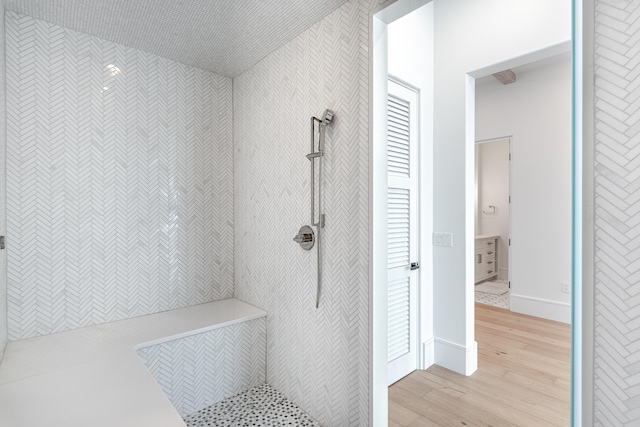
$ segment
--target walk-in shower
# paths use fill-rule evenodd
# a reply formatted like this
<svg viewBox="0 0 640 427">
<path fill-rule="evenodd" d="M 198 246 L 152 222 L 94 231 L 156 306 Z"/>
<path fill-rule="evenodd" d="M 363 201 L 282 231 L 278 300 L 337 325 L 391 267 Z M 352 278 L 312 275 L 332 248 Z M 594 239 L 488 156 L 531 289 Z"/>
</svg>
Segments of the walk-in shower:
<svg viewBox="0 0 640 427">
<path fill-rule="evenodd" d="M 331 122 L 334 116 L 334 112 L 330 109 L 326 109 L 320 118 L 313 116 L 311 120 L 310 138 L 311 144 L 311 152 L 305 156 L 311 161 L 311 225 L 317 227 L 315 236 L 313 230 L 310 226 L 303 226 L 294 238 L 305 250 L 310 250 L 314 244 L 314 238 L 317 242 L 317 284 L 316 307 L 318 309 L 320 299 L 322 284 L 322 230 L 325 225 L 325 215 L 322 208 L 323 163 L 326 128 Z M 318 158 L 317 210 L 317 222 L 315 209 L 316 205 L 315 162 Z M 318 129 L 318 150 L 315 149 L 316 141 L 316 129 Z"/>
</svg>

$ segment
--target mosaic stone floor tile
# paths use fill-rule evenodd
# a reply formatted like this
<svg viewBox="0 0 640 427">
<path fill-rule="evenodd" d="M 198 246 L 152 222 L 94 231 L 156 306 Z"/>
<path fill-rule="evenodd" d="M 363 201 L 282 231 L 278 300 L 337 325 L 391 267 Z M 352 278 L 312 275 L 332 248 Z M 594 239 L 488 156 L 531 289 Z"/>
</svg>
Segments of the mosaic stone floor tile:
<svg viewBox="0 0 640 427">
<path fill-rule="evenodd" d="M 475 302 L 493 306 L 506 309 L 510 309 L 509 302 L 509 291 L 502 295 L 496 295 L 489 293 L 475 291 Z M 497 282 L 505 282 L 507 281 L 501 280 L 497 280 Z"/>
<path fill-rule="evenodd" d="M 319 423 L 315 421 L 301 409 L 287 399 L 277 390 L 265 383 L 238 395 L 226 399 L 184 418 L 187 427 L 240 427 L 259 426 L 270 427 L 291 426 L 320 427 Z"/>
</svg>

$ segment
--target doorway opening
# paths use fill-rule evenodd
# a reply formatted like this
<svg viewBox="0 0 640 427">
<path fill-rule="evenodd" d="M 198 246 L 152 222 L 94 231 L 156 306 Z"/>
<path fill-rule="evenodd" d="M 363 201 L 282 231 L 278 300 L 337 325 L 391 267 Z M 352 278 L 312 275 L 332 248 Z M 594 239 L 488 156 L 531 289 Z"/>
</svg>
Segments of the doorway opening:
<svg viewBox="0 0 640 427">
<path fill-rule="evenodd" d="M 521 65 L 510 67 L 504 63 L 504 72 L 475 79 L 475 140 L 487 142 L 473 144 L 478 160 L 476 167 L 479 206 L 476 210 L 476 247 L 489 238 L 495 238 L 495 263 L 488 266 L 476 263 L 476 267 L 485 271 L 475 281 L 493 278 L 510 282 L 509 308 L 515 312 L 571 324 L 571 303 L 572 173 L 571 116 L 572 57 L 569 44 L 564 44 L 565 52 L 550 52 L 548 56 L 527 62 L 516 58 L 508 62 L 520 61 Z M 507 73 L 511 78 L 506 83 L 498 78 Z M 510 142 L 494 138 L 508 134 Z M 498 293 L 505 290 L 497 286 Z"/>
<path fill-rule="evenodd" d="M 477 349 L 474 337 L 474 223 L 473 212 L 474 196 L 473 173 L 475 134 L 474 110 L 475 80 L 509 68 L 567 51 L 572 20 L 571 3 L 553 6 L 550 10 L 534 14 L 528 13 L 529 7 L 507 7 L 490 10 L 490 5 L 439 1 L 437 6 L 432 23 L 434 32 L 441 31 L 439 43 L 446 39 L 455 46 L 440 49 L 441 54 L 448 52 L 433 73 L 439 83 L 433 88 L 433 108 L 426 115 L 436 126 L 426 127 L 432 145 L 425 152 L 432 154 L 427 163 L 434 167 L 427 173 L 430 185 L 424 186 L 421 175 L 422 194 L 432 192 L 421 199 L 421 215 L 432 215 L 421 228 L 421 241 L 430 243 L 421 249 L 420 317 L 421 333 L 421 367 L 436 364 L 466 375 L 473 373 L 477 366 Z M 387 2 L 371 14 L 370 41 L 371 62 L 370 147 L 370 281 L 371 285 L 370 372 L 370 425 L 386 425 L 388 419 L 387 384 L 387 309 L 387 232 L 388 188 L 386 143 L 388 59 L 388 26 L 401 17 L 431 1 L 398 0 Z M 499 43 L 491 41 L 498 31 L 484 31 L 488 27 L 482 17 L 490 17 L 491 22 L 502 22 L 511 36 L 506 44 L 502 33 Z M 554 21 L 567 24 L 560 32 L 536 23 L 536 19 L 550 16 L 562 16 Z M 465 27 L 465 34 L 474 34 L 473 40 L 465 39 L 463 33 L 454 29 Z M 495 49 L 484 57 L 478 56 L 488 45 Z M 573 414 L 580 411 L 580 402 L 574 401 Z M 574 257 L 572 265 L 574 272 L 581 259 Z M 430 209 L 423 209 L 422 199 L 429 200 Z M 574 393 L 578 375 L 573 375 Z M 582 189 L 575 185 L 573 195 Z M 574 210 L 574 224 L 579 220 Z"/>
<path fill-rule="evenodd" d="M 474 285 L 475 302 L 502 308 L 509 309 L 509 290 L 510 210 L 510 189 L 511 137 L 475 141 L 475 204 Z"/>
</svg>

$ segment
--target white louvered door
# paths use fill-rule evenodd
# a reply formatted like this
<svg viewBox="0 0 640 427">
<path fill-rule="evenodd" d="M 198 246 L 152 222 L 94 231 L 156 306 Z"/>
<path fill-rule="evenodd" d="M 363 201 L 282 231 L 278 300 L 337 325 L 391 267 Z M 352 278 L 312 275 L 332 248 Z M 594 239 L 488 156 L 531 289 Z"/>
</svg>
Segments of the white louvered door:
<svg viewBox="0 0 640 427">
<path fill-rule="evenodd" d="M 390 79 L 388 101 L 388 290 L 388 385 L 393 383 L 417 369 L 418 348 L 417 341 L 417 296 L 418 270 L 411 270 L 411 262 L 418 262 L 418 152 L 418 95 L 416 90 Z"/>
</svg>

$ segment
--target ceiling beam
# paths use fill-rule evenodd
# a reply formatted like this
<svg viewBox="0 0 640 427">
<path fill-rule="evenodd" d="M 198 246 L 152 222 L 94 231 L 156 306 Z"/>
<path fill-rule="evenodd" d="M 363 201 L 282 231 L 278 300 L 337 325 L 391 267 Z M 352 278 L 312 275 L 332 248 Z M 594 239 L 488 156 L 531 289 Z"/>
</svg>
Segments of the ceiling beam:
<svg viewBox="0 0 640 427">
<path fill-rule="evenodd" d="M 510 69 L 504 71 L 496 73 L 493 74 L 494 77 L 503 84 L 505 85 L 510 84 L 516 82 L 516 74 Z"/>
</svg>

